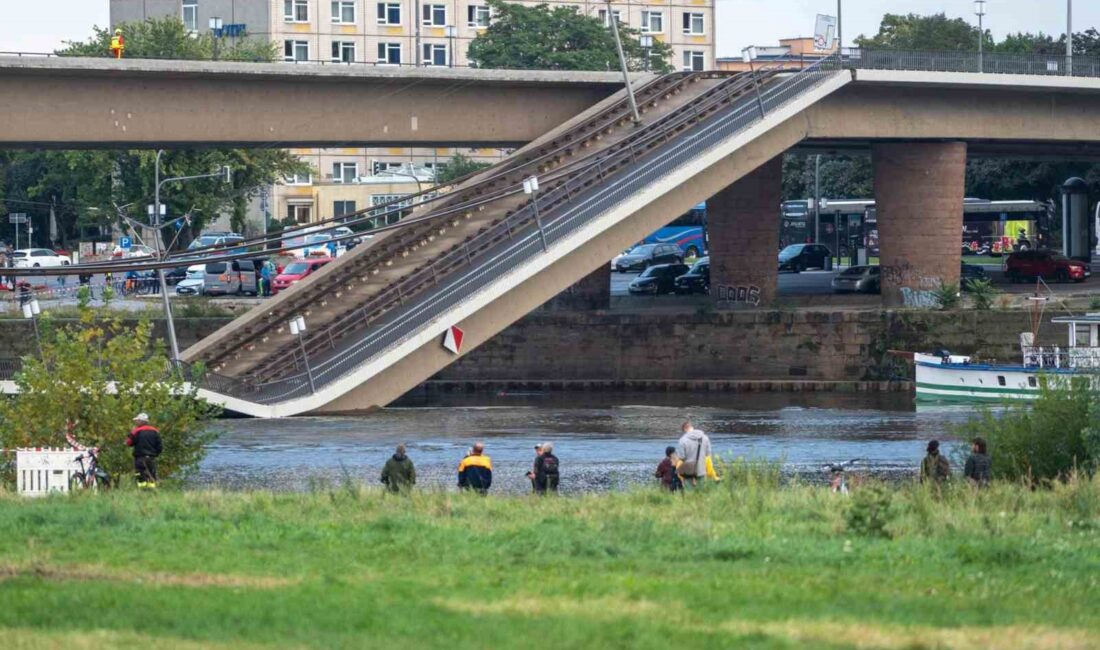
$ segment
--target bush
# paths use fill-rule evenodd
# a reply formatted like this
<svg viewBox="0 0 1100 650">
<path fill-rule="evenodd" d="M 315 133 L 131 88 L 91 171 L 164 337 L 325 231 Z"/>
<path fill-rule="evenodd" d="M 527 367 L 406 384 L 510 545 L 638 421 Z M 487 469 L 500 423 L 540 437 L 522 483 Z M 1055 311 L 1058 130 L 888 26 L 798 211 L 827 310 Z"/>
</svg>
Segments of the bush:
<svg viewBox="0 0 1100 650">
<path fill-rule="evenodd" d="M 989 310 L 992 306 L 996 298 L 1001 292 L 993 286 L 992 280 L 984 279 L 977 280 L 969 280 L 966 285 L 969 293 L 973 301 L 974 308 L 978 310 Z"/>
<path fill-rule="evenodd" d="M 941 281 L 936 289 L 931 292 L 942 310 L 950 310 L 956 308 L 960 302 L 959 287 L 957 283 L 948 283 Z"/>
<path fill-rule="evenodd" d="M 1040 377 L 1040 395 L 1032 404 L 1012 403 L 997 415 L 987 408 L 956 430 L 966 440 L 980 435 L 987 440 L 992 461 L 992 471 L 995 478 L 1047 482 L 1065 477 L 1076 470 L 1093 471 L 1100 452 L 1100 395 L 1085 376 L 1068 380 L 1051 377 Z"/>
<path fill-rule="evenodd" d="M 182 475 L 196 469 L 213 437 L 206 422 L 218 414 L 219 409 L 196 397 L 197 386 L 186 384 L 178 373 L 170 372 L 162 342 L 153 342 L 151 322 L 142 319 L 136 326 L 126 325 L 115 319 L 101 319 L 104 312 L 83 308 L 80 320 L 77 324 L 55 329 L 47 315 L 40 321 L 42 358 L 24 357 L 21 371 L 15 376 L 19 393 L 0 398 L 0 447 L 67 446 L 65 436 L 67 428 L 80 443 L 101 448 L 101 465 L 115 477 L 129 476 L 133 470 L 128 447 L 123 443 L 136 413 L 145 411 L 150 415 L 151 423 L 160 429 L 165 450 L 157 465 L 161 479 Z M 6 458 L 8 466 L 0 465 L 10 479 L 12 458 Z"/>
<path fill-rule="evenodd" d="M 887 527 L 898 515 L 892 507 L 893 491 L 880 484 L 868 484 L 853 492 L 849 507 L 846 512 L 846 519 L 847 529 L 856 534 L 871 537 L 890 537 Z"/>
</svg>

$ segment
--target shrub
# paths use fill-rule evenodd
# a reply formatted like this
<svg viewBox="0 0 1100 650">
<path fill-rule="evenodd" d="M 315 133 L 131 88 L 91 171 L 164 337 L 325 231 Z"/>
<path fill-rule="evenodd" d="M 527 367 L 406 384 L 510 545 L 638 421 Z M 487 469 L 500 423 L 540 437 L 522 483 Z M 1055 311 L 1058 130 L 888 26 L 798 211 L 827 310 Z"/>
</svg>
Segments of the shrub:
<svg viewBox="0 0 1100 650">
<path fill-rule="evenodd" d="M 897 513 L 892 507 L 893 491 L 880 484 L 867 484 L 852 493 L 850 504 L 846 512 L 846 522 L 848 530 L 859 535 L 873 537 L 890 537 L 887 526 L 897 517 Z"/>
<path fill-rule="evenodd" d="M 985 279 L 969 280 L 966 285 L 973 302 L 974 308 L 978 310 L 989 310 L 993 304 L 1000 291 L 994 287 L 991 280 Z"/>
<path fill-rule="evenodd" d="M 932 291 L 932 294 L 942 310 L 950 310 L 956 308 L 960 301 L 959 286 L 955 283 L 948 283 L 940 281 L 939 285 Z"/>
<path fill-rule="evenodd" d="M 992 460 L 993 477 L 1003 479 L 1048 481 L 1066 477 L 1076 469 L 1091 471 L 1100 455 L 1100 408 L 1096 404 L 1100 397 L 1087 378 L 1080 377 L 1067 380 L 1050 377 L 1040 377 L 1039 397 L 1031 404 L 1013 403 L 998 415 L 986 408 L 957 429 L 957 434 L 967 440 L 980 435 L 987 440 Z"/>
</svg>

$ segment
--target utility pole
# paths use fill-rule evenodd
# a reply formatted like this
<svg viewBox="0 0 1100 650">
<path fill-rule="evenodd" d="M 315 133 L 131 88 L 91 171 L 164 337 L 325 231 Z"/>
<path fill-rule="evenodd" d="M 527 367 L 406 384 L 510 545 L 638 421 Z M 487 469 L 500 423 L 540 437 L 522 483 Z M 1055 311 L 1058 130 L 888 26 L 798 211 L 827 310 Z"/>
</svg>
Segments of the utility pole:
<svg viewBox="0 0 1100 650">
<path fill-rule="evenodd" d="M 614 39 L 623 75 L 628 97 L 628 101 L 632 115 L 632 120 L 636 125 L 640 123 L 640 117 L 636 103 L 630 79 L 618 28 L 618 22 L 613 12 L 610 0 L 607 0 L 607 13 Z"/>
<path fill-rule="evenodd" d="M 837 0 L 837 52 L 838 60 L 842 60 L 843 37 L 842 26 L 842 0 Z"/>
<path fill-rule="evenodd" d="M 414 61 L 416 66 L 420 67 L 422 62 L 421 55 L 421 6 L 419 0 L 415 0 L 414 5 L 414 13 L 415 43 Z"/>
<path fill-rule="evenodd" d="M 983 18 L 985 14 L 984 6 L 986 0 L 975 0 L 974 5 L 974 9 L 978 19 L 979 32 L 978 70 L 979 74 L 984 72 L 984 33 Z"/>
<path fill-rule="evenodd" d="M 1067 19 L 1066 42 L 1066 72 L 1067 76 L 1073 76 L 1073 38 L 1072 15 L 1072 0 L 1067 0 Z"/>
<path fill-rule="evenodd" d="M 812 239 L 813 243 L 819 243 L 820 207 L 821 198 L 820 189 L 820 166 L 821 156 L 819 153 L 815 158 L 814 193 L 814 229 Z"/>
</svg>

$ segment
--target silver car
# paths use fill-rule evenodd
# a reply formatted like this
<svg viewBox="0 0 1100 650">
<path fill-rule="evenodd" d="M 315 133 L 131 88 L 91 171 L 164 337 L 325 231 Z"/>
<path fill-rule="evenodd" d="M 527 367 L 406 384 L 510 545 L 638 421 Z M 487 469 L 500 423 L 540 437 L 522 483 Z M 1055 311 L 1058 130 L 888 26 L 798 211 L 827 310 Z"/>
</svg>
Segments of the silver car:
<svg viewBox="0 0 1100 650">
<path fill-rule="evenodd" d="M 856 266 L 850 267 L 835 276 L 832 281 L 832 286 L 835 292 L 840 293 L 854 292 L 863 293 L 880 293 L 880 267 L 876 265 L 870 266 Z"/>
</svg>

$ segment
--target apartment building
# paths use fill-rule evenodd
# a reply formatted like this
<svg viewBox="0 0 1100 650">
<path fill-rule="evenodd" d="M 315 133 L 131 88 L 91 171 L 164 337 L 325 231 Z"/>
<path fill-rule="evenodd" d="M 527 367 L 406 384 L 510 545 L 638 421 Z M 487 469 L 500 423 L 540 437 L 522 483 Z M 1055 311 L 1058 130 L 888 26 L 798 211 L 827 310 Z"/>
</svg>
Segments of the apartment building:
<svg viewBox="0 0 1100 650">
<path fill-rule="evenodd" d="M 220 18 L 222 28 L 214 34 L 228 40 L 245 37 L 276 41 L 285 63 L 301 65 L 373 65 L 468 66 L 467 45 L 492 23 L 492 12 L 484 0 L 110 0 L 111 24 L 176 15 L 195 33 L 211 32 L 211 18 Z M 295 150 L 313 165 L 316 174 L 289 179 L 275 187 L 268 211 L 272 218 L 311 221 L 329 216 L 327 207 L 305 201 L 303 188 L 319 185 L 349 186 L 369 177 L 386 176 L 389 170 L 408 165 L 434 170 L 457 152 L 475 159 L 494 162 L 510 152 L 496 149 L 458 150 L 447 148 L 345 148 Z M 622 22 L 671 45 L 674 54 L 671 63 L 676 69 L 693 70 L 713 69 L 715 64 L 714 0 L 629 0 L 611 2 L 611 13 Z M 565 2 L 549 0 L 544 4 L 573 6 L 609 24 L 608 3 L 595 1 Z M 401 185 L 414 192 L 416 186 L 411 179 Z M 541 4 L 524 0 L 522 4 Z"/>
</svg>

